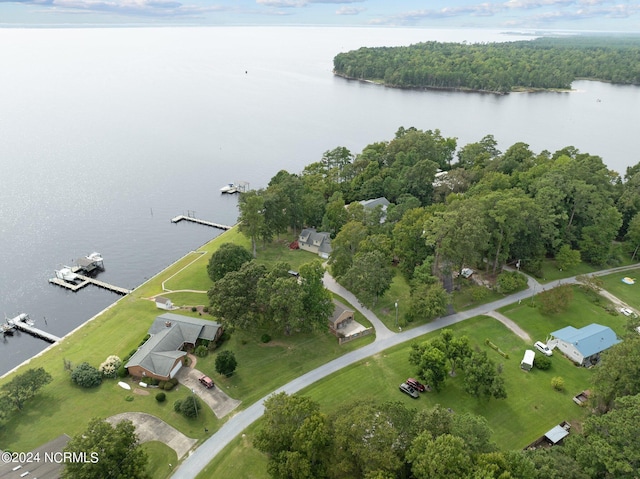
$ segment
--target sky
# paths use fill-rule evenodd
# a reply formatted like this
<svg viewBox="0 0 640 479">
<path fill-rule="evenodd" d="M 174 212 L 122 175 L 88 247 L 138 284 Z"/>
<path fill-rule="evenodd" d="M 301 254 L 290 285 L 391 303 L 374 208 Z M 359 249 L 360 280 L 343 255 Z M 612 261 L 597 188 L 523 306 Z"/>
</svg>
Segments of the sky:
<svg viewBox="0 0 640 479">
<path fill-rule="evenodd" d="M 640 0 L 381 0 L 0 0 L 0 26 L 33 25 L 88 25 L 139 24 L 164 25 L 320 25 L 442 28 L 478 28 L 629 32 L 640 33 Z"/>
</svg>

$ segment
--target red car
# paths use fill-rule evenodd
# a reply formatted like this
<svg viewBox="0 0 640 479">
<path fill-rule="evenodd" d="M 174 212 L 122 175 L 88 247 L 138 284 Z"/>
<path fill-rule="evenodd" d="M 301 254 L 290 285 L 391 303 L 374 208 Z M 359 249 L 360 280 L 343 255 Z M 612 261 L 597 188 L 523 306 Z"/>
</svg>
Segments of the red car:
<svg viewBox="0 0 640 479">
<path fill-rule="evenodd" d="M 408 378 L 406 381 L 406 384 L 421 392 L 424 392 L 427 388 L 423 384 L 412 378 Z"/>
<path fill-rule="evenodd" d="M 214 386 L 214 382 L 207 376 L 203 376 L 199 378 L 199 382 L 208 388 L 213 388 Z"/>
</svg>

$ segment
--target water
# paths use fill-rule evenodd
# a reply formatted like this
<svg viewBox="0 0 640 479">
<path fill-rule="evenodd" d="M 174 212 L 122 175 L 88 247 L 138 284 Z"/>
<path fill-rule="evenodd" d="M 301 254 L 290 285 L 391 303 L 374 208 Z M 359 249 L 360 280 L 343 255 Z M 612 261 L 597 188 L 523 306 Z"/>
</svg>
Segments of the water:
<svg viewBox="0 0 640 479">
<path fill-rule="evenodd" d="M 457 137 L 459 146 L 493 133 L 503 151 L 518 140 L 528 143 L 535 152 L 573 145 L 585 152 L 601 155 L 609 167 L 620 172 L 638 161 L 635 142 L 640 89 L 581 81 L 574 84 L 576 92 L 496 95 L 443 92 L 404 91 L 336 78 L 331 73 L 334 54 L 362 46 L 401 45 L 428 40 L 453 41 L 491 41 L 518 40 L 495 31 L 285 27 L 220 27 L 210 28 L 78 29 L 0 29 L 0 63 L 3 73 L 0 100 L 0 314 L 29 313 L 38 326 L 61 337 L 120 297 L 90 285 L 76 294 L 48 284 L 54 269 L 94 250 L 104 254 L 106 270 L 99 279 L 132 289 L 186 253 L 220 233 L 212 229 L 191 224 L 170 224 L 170 218 L 191 210 L 200 218 L 231 225 L 237 217 L 236 197 L 219 195 L 219 188 L 230 181 L 246 180 L 254 187 L 263 187 L 280 168 L 297 173 L 327 150 L 344 145 L 356 154 L 369 143 L 391 139 L 399 126 L 441 130 L 443 135 Z M 0 342 L 0 375 L 47 346 L 43 341 L 21 334 Z"/>
</svg>

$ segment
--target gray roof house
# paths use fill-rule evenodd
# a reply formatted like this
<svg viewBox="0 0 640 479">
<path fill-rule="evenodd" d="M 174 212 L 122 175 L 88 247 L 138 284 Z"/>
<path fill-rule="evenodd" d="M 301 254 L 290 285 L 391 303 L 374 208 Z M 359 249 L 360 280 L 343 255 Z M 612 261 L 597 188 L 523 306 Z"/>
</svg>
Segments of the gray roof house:
<svg viewBox="0 0 640 479">
<path fill-rule="evenodd" d="M 386 220 L 386 214 L 387 208 L 391 203 L 384 197 L 374 198 L 374 199 L 365 200 L 358 202 L 366 209 L 364 210 L 373 211 L 377 207 L 381 207 L 381 212 L 380 223 L 384 223 Z"/>
<path fill-rule="evenodd" d="M 222 326 L 217 322 L 170 313 L 166 313 L 157 317 L 148 331 L 150 337 L 131 357 L 125 365 L 131 375 L 139 377 L 151 377 L 163 380 L 167 380 L 174 377 L 181 367 L 183 359 L 187 353 L 182 349 L 186 346 L 194 346 L 198 338 L 213 341 L 219 338 L 222 333 Z"/>
<path fill-rule="evenodd" d="M 298 238 L 298 242 L 300 249 L 314 253 L 325 259 L 327 259 L 332 251 L 330 234 L 327 232 L 318 232 L 312 228 L 307 228 L 302 230 Z"/>
<path fill-rule="evenodd" d="M 551 333 L 552 339 L 547 343 L 550 348 L 557 348 L 570 359 L 578 365 L 588 366 L 597 363 L 600 353 L 605 350 L 620 342 L 615 333 L 611 328 L 594 323 L 579 329 L 569 326 Z"/>
</svg>

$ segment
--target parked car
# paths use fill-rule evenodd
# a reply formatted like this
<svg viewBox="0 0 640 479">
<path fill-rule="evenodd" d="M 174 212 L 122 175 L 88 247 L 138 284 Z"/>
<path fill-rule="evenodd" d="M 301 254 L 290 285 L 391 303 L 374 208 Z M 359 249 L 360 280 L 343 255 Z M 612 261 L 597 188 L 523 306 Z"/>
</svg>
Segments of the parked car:
<svg viewBox="0 0 640 479">
<path fill-rule="evenodd" d="M 405 393 L 416 399 L 420 396 L 417 390 L 410 386 L 406 383 L 402 383 L 399 387 L 400 390 Z"/>
<path fill-rule="evenodd" d="M 626 316 L 631 316 L 633 315 L 633 311 L 628 308 L 624 307 L 622 307 L 621 309 L 620 307 L 620 312 Z"/>
<path fill-rule="evenodd" d="M 209 389 L 214 387 L 214 382 L 207 376 L 203 376 L 199 378 L 199 382 Z"/>
<path fill-rule="evenodd" d="M 424 385 L 413 378 L 409 378 L 406 380 L 406 384 L 419 391 L 420 392 L 424 392 L 426 389 L 425 385 Z"/>
<path fill-rule="evenodd" d="M 552 356 L 552 350 L 544 343 L 540 341 L 537 341 L 534 345 L 535 348 L 542 353 L 547 356 Z"/>
</svg>

